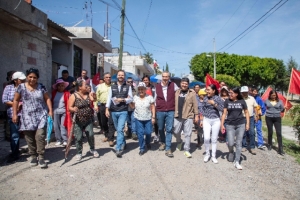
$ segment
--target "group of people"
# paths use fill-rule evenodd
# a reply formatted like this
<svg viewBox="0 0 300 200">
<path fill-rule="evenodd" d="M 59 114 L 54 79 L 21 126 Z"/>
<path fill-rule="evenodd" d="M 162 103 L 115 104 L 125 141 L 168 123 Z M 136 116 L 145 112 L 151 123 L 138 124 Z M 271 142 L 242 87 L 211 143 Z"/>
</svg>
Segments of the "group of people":
<svg viewBox="0 0 300 200">
<path fill-rule="evenodd" d="M 174 157 L 171 147 L 172 135 L 176 138 L 176 147 L 178 151 L 184 150 L 184 154 L 187 158 L 191 158 L 190 147 L 193 128 L 197 133 L 197 145 L 200 146 L 204 140 L 205 154 L 203 159 L 205 163 L 210 160 L 217 165 L 217 140 L 226 142 L 229 150 L 228 161 L 233 162 L 236 169 L 242 169 L 240 162 L 241 152 L 246 150 L 255 155 L 255 148 L 265 148 L 263 139 L 261 117 L 265 114 L 268 131 L 268 150 L 272 149 L 273 126 L 275 126 L 278 142 L 278 153 L 283 155 L 281 131 L 281 120 L 280 113 L 284 111 L 284 105 L 278 98 L 276 91 L 270 91 L 269 99 L 263 102 L 259 96 L 257 89 L 245 86 L 241 87 L 228 88 L 224 82 L 220 82 L 220 88 L 213 84 L 201 89 L 199 84 L 193 88 L 189 88 L 189 78 L 182 78 L 179 86 L 170 81 L 170 72 L 163 72 L 161 81 L 152 85 L 149 78 L 146 74 L 135 87 L 132 77 L 125 77 L 125 71 L 121 70 L 117 71 L 117 83 L 111 83 L 111 73 L 104 73 L 100 84 L 94 89 L 90 79 L 86 76 L 87 71 L 83 70 L 81 76 L 76 80 L 68 75 L 67 71 L 62 71 L 62 77 L 57 79 L 50 98 L 46 89 L 42 84 L 38 83 L 39 73 L 37 69 L 32 68 L 26 71 L 26 75 L 21 72 L 15 72 L 12 76 L 12 83 L 6 86 L 3 93 L 2 100 L 6 105 L 10 125 L 12 160 L 18 159 L 19 153 L 19 132 L 22 131 L 25 135 L 31 157 L 30 165 L 35 167 L 38 163 L 42 168 L 48 166 L 44 160 L 47 115 L 54 119 L 55 136 L 57 141 L 56 145 L 66 145 L 68 138 L 72 137 L 71 128 L 73 121 L 75 141 L 77 151 L 76 160 L 82 160 L 82 148 L 83 136 L 86 135 L 90 149 L 89 153 L 95 157 L 100 157 L 95 148 L 95 141 L 93 129 L 94 116 L 96 112 L 101 130 L 105 137 L 102 142 L 108 142 L 111 147 L 115 146 L 115 155 L 120 158 L 126 146 L 126 142 L 124 129 L 127 122 L 127 137 L 139 141 L 139 156 L 151 149 L 151 133 L 155 130 L 154 141 L 160 141 L 159 151 L 164 151 L 166 156 Z M 255 127 L 257 134 L 257 145 L 255 141 Z M 118 134 L 115 139 L 115 130 Z"/>
</svg>

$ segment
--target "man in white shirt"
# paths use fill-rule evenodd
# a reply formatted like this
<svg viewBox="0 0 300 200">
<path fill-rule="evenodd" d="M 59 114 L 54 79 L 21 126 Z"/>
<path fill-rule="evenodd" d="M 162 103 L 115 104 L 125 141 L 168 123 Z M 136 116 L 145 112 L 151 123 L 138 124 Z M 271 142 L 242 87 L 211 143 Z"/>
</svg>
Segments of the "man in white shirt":
<svg viewBox="0 0 300 200">
<path fill-rule="evenodd" d="M 242 151 L 246 151 L 248 147 L 247 141 L 247 137 L 249 137 L 250 141 L 249 146 L 249 152 L 254 155 L 256 155 L 255 146 L 255 133 L 254 131 L 256 118 L 255 120 L 256 113 L 255 115 L 257 105 L 256 100 L 251 96 L 249 96 L 249 89 L 247 86 L 243 86 L 242 88 L 241 86 L 241 92 L 244 99 L 247 105 L 248 110 L 250 119 L 250 123 L 249 130 L 247 131 L 245 131 L 245 133 L 243 137 L 242 146 L 243 147 Z"/>
</svg>

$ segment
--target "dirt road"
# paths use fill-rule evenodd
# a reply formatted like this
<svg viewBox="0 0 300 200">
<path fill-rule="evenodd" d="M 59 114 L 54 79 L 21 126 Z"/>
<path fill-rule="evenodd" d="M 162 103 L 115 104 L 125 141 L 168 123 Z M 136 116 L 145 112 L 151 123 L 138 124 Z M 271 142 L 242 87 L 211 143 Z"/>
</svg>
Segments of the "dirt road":
<svg viewBox="0 0 300 200">
<path fill-rule="evenodd" d="M 283 157 L 278 155 L 275 151 L 259 150 L 257 155 L 252 155 L 248 152 L 243 152 L 242 161 L 243 170 L 239 171 L 234 168 L 233 164 L 227 161 L 227 149 L 226 144 L 218 144 L 218 150 L 217 155 L 219 164 L 214 164 L 210 160 L 207 164 L 203 162 L 204 147 L 200 150 L 196 149 L 195 136 L 193 134 L 192 153 L 193 157 L 189 159 L 184 156 L 182 152 L 174 151 L 174 158 L 167 158 L 163 152 L 158 151 L 158 144 L 152 144 L 152 150 L 139 157 L 138 142 L 128 139 L 127 149 L 122 158 L 117 158 L 108 144 L 101 141 L 104 135 L 96 135 L 96 148 L 100 154 L 100 158 L 92 158 L 90 154 L 86 154 L 88 147 L 87 143 L 84 144 L 84 156 L 81 162 L 75 162 L 76 149 L 72 147 L 69 161 L 61 167 L 64 155 L 63 148 L 52 146 L 47 148 L 46 155 L 48 162 L 48 170 L 29 166 L 28 155 L 23 155 L 21 161 L 8 165 L 0 166 L 0 199 L 129 199 L 299 199 L 300 193 L 300 167 L 293 158 L 287 155 Z M 175 149 L 175 142 L 171 148 Z"/>
</svg>

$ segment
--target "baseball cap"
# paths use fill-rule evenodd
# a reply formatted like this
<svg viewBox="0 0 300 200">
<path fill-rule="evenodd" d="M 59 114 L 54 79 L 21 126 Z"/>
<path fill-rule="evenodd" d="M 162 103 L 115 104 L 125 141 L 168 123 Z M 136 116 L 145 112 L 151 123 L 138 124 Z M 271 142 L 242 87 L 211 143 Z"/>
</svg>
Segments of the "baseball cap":
<svg viewBox="0 0 300 200">
<path fill-rule="evenodd" d="M 241 92 L 249 92 L 249 88 L 246 86 L 242 86 L 241 88 Z"/>
<path fill-rule="evenodd" d="M 207 94 L 205 90 L 205 87 L 204 89 L 200 89 L 198 93 L 198 95 L 206 95 Z"/>
<path fill-rule="evenodd" d="M 146 86 L 144 82 L 140 82 L 138 85 L 138 89 L 140 87 L 142 87 L 146 88 Z"/>
<path fill-rule="evenodd" d="M 18 72 L 20 71 L 16 72 L 12 75 L 12 80 L 18 79 L 23 80 L 27 79 L 26 78 L 25 74 L 22 72 Z"/>
</svg>

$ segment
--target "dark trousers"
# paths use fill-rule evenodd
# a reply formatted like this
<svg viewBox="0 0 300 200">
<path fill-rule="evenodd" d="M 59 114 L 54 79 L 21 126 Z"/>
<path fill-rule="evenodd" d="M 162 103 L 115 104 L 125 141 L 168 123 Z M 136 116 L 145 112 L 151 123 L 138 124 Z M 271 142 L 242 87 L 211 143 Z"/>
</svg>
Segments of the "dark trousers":
<svg viewBox="0 0 300 200">
<path fill-rule="evenodd" d="M 274 125 L 276 133 L 278 144 L 278 149 L 281 150 L 282 150 L 282 130 L 281 121 L 281 117 L 267 117 L 267 116 L 265 117 L 268 131 L 268 143 L 271 147 L 272 143 L 273 127 Z"/>
<path fill-rule="evenodd" d="M 104 132 L 105 137 L 108 138 L 108 141 L 114 141 L 114 137 L 115 129 L 114 124 L 112 118 L 112 117 L 111 113 L 109 118 L 106 117 L 105 112 L 106 109 L 105 104 L 101 104 L 98 108 L 99 108 L 100 119 L 101 123 L 101 128 Z"/>
<path fill-rule="evenodd" d="M 98 110 L 97 117 L 99 125 L 101 130 L 103 130 L 103 127 L 101 117 L 101 113 L 100 108 L 101 110 L 101 105 L 98 105 Z M 104 111 L 104 116 L 105 114 L 105 109 Z"/>
<path fill-rule="evenodd" d="M 19 129 L 19 125 L 14 123 L 13 123 L 11 118 L 9 118 L 10 132 L 10 142 L 12 154 L 12 158 L 13 157 L 17 158 L 19 155 L 19 145 L 20 135 L 18 129 Z"/>
</svg>

